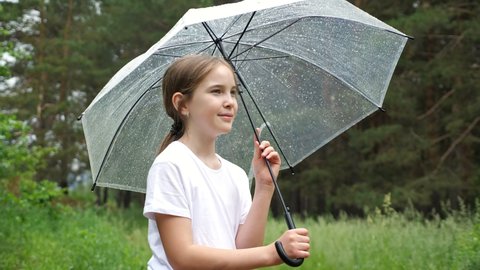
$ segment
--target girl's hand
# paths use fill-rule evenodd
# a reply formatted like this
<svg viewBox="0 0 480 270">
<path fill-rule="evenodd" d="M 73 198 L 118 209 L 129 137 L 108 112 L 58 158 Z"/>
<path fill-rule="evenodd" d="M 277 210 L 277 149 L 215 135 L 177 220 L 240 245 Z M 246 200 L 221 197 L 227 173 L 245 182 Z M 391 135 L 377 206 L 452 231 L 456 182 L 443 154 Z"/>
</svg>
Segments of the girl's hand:
<svg viewBox="0 0 480 270">
<path fill-rule="evenodd" d="M 281 242 L 286 254 L 290 258 L 305 258 L 309 257 L 310 253 L 309 254 L 310 246 L 310 240 L 308 234 L 308 230 L 304 228 L 299 228 L 295 229 L 292 229 L 285 232 L 278 240 Z"/>
<path fill-rule="evenodd" d="M 254 155 L 252 161 L 253 171 L 256 181 L 256 185 L 263 185 L 273 187 L 273 183 L 268 169 L 265 162 L 264 158 L 266 158 L 270 163 L 275 179 L 277 178 L 280 169 L 281 161 L 279 154 L 275 150 L 271 145 L 269 141 L 263 141 L 259 144 L 254 135 Z M 259 133 L 261 130 L 257 128 L 256 132 Z"/>
</svg>

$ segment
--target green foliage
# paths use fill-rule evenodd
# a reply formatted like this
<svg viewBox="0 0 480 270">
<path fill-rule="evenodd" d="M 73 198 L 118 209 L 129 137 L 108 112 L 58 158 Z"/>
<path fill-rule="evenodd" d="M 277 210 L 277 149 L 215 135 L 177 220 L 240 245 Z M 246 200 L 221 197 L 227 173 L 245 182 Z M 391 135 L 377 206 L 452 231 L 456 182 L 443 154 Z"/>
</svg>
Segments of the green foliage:
<svg viewBox="0 0 480 270">
<path fill-rule="evenodd" d="M 16 120 L 15 116 L 0 113 L 0 181 L 12 180 L 13 178 L 17 177 L 21 179 L 31 179 L 37 168 L 44 166 L 43 160 L 45 157 L 53 152 L 53 148 L 45 148 L 39 147 L 34 144 L 32 131 L 28 125 L 21 121 Z"/>
<path fill-rule="evenodd" d="M 151 255 L 146 241 L 146 221 L 141 215 L 141 211 L 137 206 L 129 211 L 122 212 L 115 208 L 96 208 L 93 204 L 92 193 L 85 191 L 80 195 L 78 191 L 72 192 L 72 196 L 67 196 L 64 192 L 56 183 L 47 181 L 37 182 L 25 179 L 19 182 L 19 194 L 0 189 L 0 203 L 2 214 L 0 221 L 0 269 L 142 269 Z"/>
<path fill-rule="evenodd" d="M 4 41 L 4 37 L 8 35 L 8 31 L 2 26 L 0 26 L 0 35 L 2 46 L 0 46 L 0 57 L 2 57 L 4 53 L 9 53 L 13 52 L 13 43 Z M 0 78 L 6 77 L 10 76 L 10 69 L 7 65 L 2 63 L 0 66 Z M 0 5 L 0 17 L 4 17 L 3 16 L 4 11 L 3 6 Z"/>
<path fill-rule="evenodd" d="M 381 204 L 372 210 L 365 210 L 370 215 L 365 219 L 350 217 L 344 212 L 337 218 L 328 215 L 317 218 L 308 218 L 304 220 L 296 220 L 297 227 L 304 227 L 309 229 L 311 240 L 311 257 L 305 260 L 302 267 L 306 269 L 431 269 L 478 269 L 479 255 L 479 223 L 478 200 L 476 212 L 465 207 L 463 210 L 445 209 L 447 216 L 441 218 L 437 213 L 431 218 L 426 218 L 412 207 L 403 212 L 399 212 L 392 208 L 393 201 L 391 195 L 387 194 Z M 269 220 L 266 239 L 266 244 L 274 241 L 286 228 L 284 220 Z M 287 265 L 270 268 L 271 269 L 290 269 Z"/>
<path fill-rule="evenodd" d="M 56 199 L 62 197 L 64 194 L 64 190 L 58 187 L 56 183 L 49 181 L 45 181 L 37 182 L 25 180 L 21 182 L 20 189 L 20 193 L 19 198 L 21 199 L 21 203 L 29 205 L 48 206 Z"/>
<path fill-rule="evenodd" d="M 425 219 L 411 207 L 412 213 L 400 213 L 392 208 L 392 199 L 390 195 L 386 195 L 382 204 L 366 219 L 351 218 L 345 212 L 337 219 L 327 215 L 318 218 L 296 219 L 297 226 L 309 229 L 311 240 L 311 257 L 305 260 L 303 269 L 478 269 L 478 256 L 480 249 L 480 215 L 478 211 L 462 210 L 444 210 L 449 214 L 444 218 Z M 86 191 L 75 191 L 67 202 L 81 207 L 72 207 L 65 204 L 32 204 L 26 205 L 11 201 L 7 205 L 2 202 L 2 219 L 0 219 L 0 269 L 143 269 L 151 254 L 147 242 L 146 219 L 141 215 L 141 206 L 134 206 L 125 211 L 112 206 L 105 208 L 98 208 L 93 205 L 93 197 Z M 284 220 L 268 219 L 266 243 L 274 242 L 287 228 Z M 286 264 L 269 269 L 290 269 Z M 79 204 L 72 202 L 73 198 L 83 201 Z"/>
<path fill-rule="evenodd" d="M 476 204 L 476 212 L 473 219 L 473 225 L 472 229 L 461 234 L 459 238 L 458 245 L 459 247 L 456 251 L 455 255 L 459 260 L 459 268 L 472 270 L 480 268 L 480 204 L 480 200 L 477 199 Z"/>
<path fill-rule="evenodd" d="M 2 22 L 8 22 L 13 16 L 10 11 L 6 11 L 3 5 L 9 5 L 2 3 L 0 6 L 0 24 L 0 58 L 2 58 L 5 53 L 17 60 L 24 60 L 29 59 L 29 54 L 18 47 L 18 41 L 13 36 L 13 31 L 10 30 L 11 26 Z M 3 61 L 0 65 L 0 79 L 4 79 L 10 77 L 12 74 L 11 69 L 13 64 L 5 62 L 4 64 Z"/>
<path fill-rule="evenodd" d="M 109 213 L 98 212 L 93 209 L 89 210 L 76 209 L 67 207 L 57 208 L 57 211 L 52 211 L 47 208 L 39 206 L 22 207 L 17 204 L 2 210 L 2 219 L 0 219 L 0 269 L 144 269 L 150 254 L 149 250 L 146 244 L 145 223 L 140 227 L 132 228 L 123 223 L 122 219 L 115 217 L 109 217 Z"/>
</svg>

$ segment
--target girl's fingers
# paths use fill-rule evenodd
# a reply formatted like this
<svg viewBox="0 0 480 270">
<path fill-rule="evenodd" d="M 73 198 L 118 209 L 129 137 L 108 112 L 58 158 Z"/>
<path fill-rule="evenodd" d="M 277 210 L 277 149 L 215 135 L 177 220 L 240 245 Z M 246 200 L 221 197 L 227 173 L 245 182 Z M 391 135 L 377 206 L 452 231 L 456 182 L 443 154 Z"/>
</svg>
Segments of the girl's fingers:
<svg viewBox="0 0 480 270">
<path fill-rule="evenodd" d="M 262 153 L 262 157 L 265 157 L 269 155 L 270 153 L 275 152 L 274 148 L 270 146 L 266 147 L 265 149 L 263 149 Z"/>
<path fill-rule="evenodd" d="M 262 141 L 259 146 L 259 147 L 261 150 L 265 150 L 266 148 L 270 147 L 270 142 L 268 141 Z"/>
<path fill-rule="evenodd" d="M 272 146 L 271 146 L 269 141 L 262 141 L 261 143 L 257 144 L 258 143 L 257 141 L 256 145 L 260 151 L 261 152 L 260 155 L 262 158 L 266 158 L 269 159 L 275 156 L 278 156 L 278 154 Z"/>
<path fill-rule="evenodd" d="M 275 159 L 278 157 L 278 153 L 277 152 L 273 152 L 271 153 L 265 157 L 269 160 L 272 160 L 272 158 L 276 158 Z"/>
<path fill-rule="evenodd" d="M 308 230 L 305 228 L 296 228 L 291 230 L 293 231 L 297 234 L 305 236 L 308 236 Z"/>
<path fill-rule="evenodd" d="M 307 236 L 296 234 L 298 235 L 295 235 L 294 239 L 291 239 L 294 241 L 300 244 L 301 242 L 301 244 L 305 244 L 309 245 L 310 241 L 309 237 Z"/>
</svg>

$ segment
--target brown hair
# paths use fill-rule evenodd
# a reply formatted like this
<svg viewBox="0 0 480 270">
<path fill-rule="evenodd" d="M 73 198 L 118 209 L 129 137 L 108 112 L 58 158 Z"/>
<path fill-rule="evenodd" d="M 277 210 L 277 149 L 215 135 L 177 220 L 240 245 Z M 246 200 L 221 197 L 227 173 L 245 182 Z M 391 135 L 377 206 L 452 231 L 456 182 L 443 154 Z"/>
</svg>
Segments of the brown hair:
<svg viewBox="0 0 480 270">
<path fill-rule="evenodd" d="M 180 58 L 173 62 L 168 68 L 163 76 L 162 87 L 164 109 L 168 116 L 174 120 L 172 127 L 161 143 L 158 152 L 160 153 L 172 142 L 183 136 L 186 127 L 185 123 L 186 119 L 175 107 L 172 101 L 173 95 L 178 92 L 182 93 L 185 99 L 181 102 L 188 102 L 191 98 L 194 91 L 199 84 L 212 69 L 219 64 L 223 64 L 233 70 L 228 62 L 221 58 L 208 55 L 189 55 Z"/>
</svg>

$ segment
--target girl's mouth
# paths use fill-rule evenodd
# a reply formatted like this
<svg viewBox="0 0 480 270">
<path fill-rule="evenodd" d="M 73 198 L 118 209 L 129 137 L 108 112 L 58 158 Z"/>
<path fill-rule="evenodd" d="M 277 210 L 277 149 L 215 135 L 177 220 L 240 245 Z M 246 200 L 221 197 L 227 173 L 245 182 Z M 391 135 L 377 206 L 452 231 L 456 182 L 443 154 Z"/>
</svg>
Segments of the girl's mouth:
<svg viewBox="0 0 480 270">
<path fill-rule="evenodd" d="M 230 113 L 221 113 L 223 114 L 218 114 L 219 117 L 225 120 L 228 120 L 229 121 L 233 119 L 234 117 L 234 115 Z"/>
</svg>

